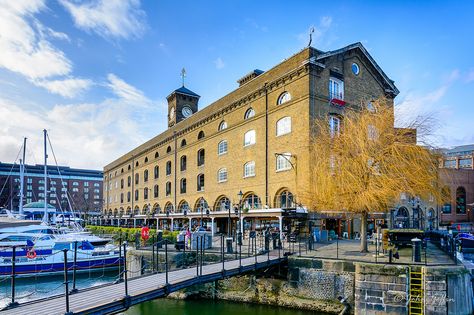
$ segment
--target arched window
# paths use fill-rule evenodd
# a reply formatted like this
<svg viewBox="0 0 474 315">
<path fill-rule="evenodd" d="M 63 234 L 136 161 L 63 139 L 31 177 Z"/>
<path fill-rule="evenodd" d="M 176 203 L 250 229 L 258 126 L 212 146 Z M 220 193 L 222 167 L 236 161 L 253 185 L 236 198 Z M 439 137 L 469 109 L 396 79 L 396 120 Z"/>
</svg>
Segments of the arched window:
<svg viewBox="0 0 474 315">
<path fill-rule="evenodd" d="M 153 208 L 152 209 L 152 214 L 156 214 L 161 213 L 161 208 L 159 204 L 154 204 Z"/>
<path fill-rule="evenodd" d="M 255 116 L 255 110 L 254 112 L 253 108 L 248 108 L 250 109 L 247 109 L 246 113 L 245 111 L 244 119 L 249 119 Z"/>
<path fill-rule="evenodd" d="M 148 180 L 148 170 L 144 170 L 144 182 L 147 182 Z"/>
<path fill-rule="evenodd" d="M 122 192 L 120 195 L 120 203 L 123 203 L 124 201 L 124 195 Z"/>
<path fill-rule="evenodd" d="M 294 198 L 293 194 L 289 191 L 285 189 L 284 189 L 277 195 L 276 202 L 276 207 L 283 208 L 281 209 L 286 209 L 295 207 Z"/>
<path fill-rule="evenodd" d="M 135 165 L 137 168 L 139 166 L 139 162 L 137 161 Z"/>
<path fill-rule="evenodd" d="M 157 152 L 155 152 L 155 159 L 159 157 L 159 153 Z"/>
<path fill-rule="evenodd" d="M 146 186 L 144 189 L 144 198 L 145 200 L 148 199 L 148 189 Z"/>
<path fill-rule="evenodd" d="M 186 155 L 182 155 L 184 156 L 181 156 L 180 161 L 180 171 L 185 171 L 187 168 L 187 159 Z"/>
<path fill-rule="evenodd" d="M 204 165 L 205 161 L 205 149 L 200 149 L 197 154 L 197 165 L 200 166 Z"/>
<path fill-rule="evenodd" d="M 170 196 L 171 194 L 171 182 L 167 181 L 169 182 L 166 182 L 165 188 L 166 192 L 166 196 Z"/>
<path fill-rule="evenodd" d="M 202 197 L 200 197 L 196 202 L 194 207 L 194 211 L 197 212 L 203 212 L 210 208 L 209 207 L 207 201 Z"/>
<path fill-rule="evenodd" d="M 460 186 L 461 187 L 457 187 L 456 192 L 456 213 L 459 214 L 465 214 L 466 212 L 466 191 L 464 187 Z"/>
<path fill-rule="evenodd" d="M 131 185 L 131 176 L 128 176 L 127 181 L 127 187 L 130 187 Z"/>
<path fill-rule="evenodd" d="M 171 168 L 172 170 L 171 165 L 171 161 L 167 161 L 166 164 L 166 174 L 167 176 L 171 175 Z"/>
<path fill-rule="evenodd" d="M 145 163 L 149 162 L 148 161 L 148 157 L 145 157 L 144 162 Z"/>
<path fill-rule="evenodd" d="M 221 131 L 227 129 L 227 125 L 226 121 L 223 121 L 219 124 L 218 131 Z"/>
<path fill-rule="evenodd" d="M 226 182 L 227 180 L 227 168 L 222 168 L 218 170 L 217 178 L 219 183 Z"/>
<path fill-rule="evenodd" d="M 124 187 L 124 179 L 122 178 L 120 182 L 122 184 L 120 185 L 122 190 Z"/>
<path fill-rule="evenodd" d="M 124 169 L 122 167 L 121 169 L 121 173 L 124 173 Z"/>
<path fill-rule="evenodd" d="M 228 211 L 230 208 L 231 210 L 231 203 L 230 199 L 225 196 L 220 196 L 216 201 L 214 206 L 214 210 L 217 211 Z"/>
<path fill-rule="evenodd" d="M 204 189 L 205 182 L 204 178 L 204 174 L 199 174 L 197 177 L 197 191 L 203 191 Z"/>
<path fill-rule="evenodd" d="M 291 96 L 290 93 L 285 91 L 286 92 L 284 92 L 280 95 L 278 99 L 277 104 L 280 105 L 287 102 L 291 100 Z"/>
<path fill-rule="evenodd" d="M 137 172 L 135 175 L 135 183 L 136 185 L 139 184 L 139 175 Z"/>
<path fill-rule="evenodd" d="M 201 130 L 198 134 L 198 140 L 204 138 L 205 136 L 204 132 Z"/>
<path fill-rule="evenodd" d="M 135 201 L 138 201 L 139 199 L 139 191 L 137 190 L 135 190 Z"/>
<path fill-rule="evenodd" d="M 291 133 L 292 124 L 291 117 L 287 116 L 278 120 L 276 124 L 276 136 L 279 136 Z"/>
<path fill-rule="evenodd" d="M 179 213 L 184 213 L 186 211 L 187 214 L 190 210 L 189 203 L 184 200 L 183 200 L 179 203 L 177 211 Z"/>
<path fill-rule="evenodd" d="M 154 179 L 158 179 L 159 177 L 159 167 L 157 164 L 154 168 Z"/>
<path fill-rule="evenodd" d="M 133 215 L 139 215 L 140 211 L 140 208 L 137 206 L 134 208 Z"/>
<path fill-rule="evenodd" d="M 131 170 L 131 166 L 129 164 L 128 166 L 128 170 Z"/>
<path fill-rule="evenodd" d="M 180 181 L 180 193 L 182 194 L 186 193 L 186 178 L 182 178 Z"/>
<path fill-rule="evenodd" d="M 341 118 L 335 115 L 331 115 L 329 118 L 329 125 L 331 138 L 332 137 L 339 135 L 340 132 Z"/>
<path fill-rule="evenodd" d="M 183 147 L 187 145 L 186 140 L 184 139 L 182 139 L 181 143 L 181 147 Z"/>
<path fill-rule="evenodd" d="M 159 187 L 158 185 L 154 185 L 154 198 L 158 198 L 159 196 Z"/>
<path fill-rule="evenodd" d="M 250 177 L 255 176 L 255 163 L 254 161 L 250 161 L 244 164 L 244 177 Z"/>
<path fill-rule="evenodd" d="M 260 198 L 256 195 L 252 193 L 249 194 L 243 198 L 243 205 L 244 209 L 261 209 L 262 207 Z"/>
<path fill-rule="evenodd" d="M 167 202 L 165 206 L 165 210 L 164 208 L 165 213 L 172 213 L 173 211 L 173 204 L 171 202 Z"/>
<path fill-rule="evenodd" d="M 131 200 L 131 193 L 129 192 L 127 192 L 127 202 L 130 202 Z"/>
<path fill-rule="evenodd" d="M 228 140 L 223 140 L 218 143 L 218 155 L 221 155 L 227 153 L 228 146 L 227 141 Z"/>
<path fill-rule="evenodd" d="M 168 146 L 166 152 L 166 153 L 170 153 L 171 151 L 171 146 Z"/>
<path fill-rule="evenodd" d="M 142 215 L 143 213 L 144 215 L 149 213 L 150 211 L 149 207 L 146 203 L 143 207 L 142 211 Z"/>
<path fill-rule="evenodd" d="M 247 146 L 252 145 L 256 143 L 256 134 L 255 130 L 248 130 L 244 135 L 244 146 Z"/>
<path fill-rule="evenodd" d="M 395 226 L 393 227 L 398 228 L 409 228 L 409 217 L 410 217 L 408 209 L 405 207 L 401 207 L 397 210 L 396 215 L 394 220 Z"/>
</svg>

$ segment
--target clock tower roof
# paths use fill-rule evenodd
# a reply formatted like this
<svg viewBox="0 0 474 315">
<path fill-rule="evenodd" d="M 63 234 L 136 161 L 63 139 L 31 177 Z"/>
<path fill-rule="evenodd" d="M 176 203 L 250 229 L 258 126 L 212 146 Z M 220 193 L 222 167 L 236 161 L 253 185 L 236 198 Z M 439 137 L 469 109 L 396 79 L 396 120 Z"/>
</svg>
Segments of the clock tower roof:
<svg viewBox="0 0 474 315">
<path fill-rule="evenodd" d="M 200 98 L 200 96 L 192 91 L 183 86 L 182 86 L 171 93 L 167 98 L 171 98 L 169 97 L 176 93 L 180 94 L 184 94 L 190 96 L 198 98 Z"/>
</svg>

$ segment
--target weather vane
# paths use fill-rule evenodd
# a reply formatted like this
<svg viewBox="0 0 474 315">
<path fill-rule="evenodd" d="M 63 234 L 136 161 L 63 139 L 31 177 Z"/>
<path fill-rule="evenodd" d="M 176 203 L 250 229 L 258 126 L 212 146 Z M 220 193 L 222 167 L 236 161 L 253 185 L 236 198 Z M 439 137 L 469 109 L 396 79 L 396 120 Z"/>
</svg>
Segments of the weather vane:
<svg viewBox="0 0 474 315">
<path fill-rule="evenodd" d="M 181 74 L 182 80 L 182 85 L 184 88 L 185 82 L 186 72 L 185 68 L 182 68 Z"/>
<path fill-rule="evenodd" d="M 313 26 L 311 28 L 310 26 L 309 33 L 309 40 L 308 47 L 310 47 L 312 42 L 312 34 L 313 34 L 315 30 Z"/>
</svg>

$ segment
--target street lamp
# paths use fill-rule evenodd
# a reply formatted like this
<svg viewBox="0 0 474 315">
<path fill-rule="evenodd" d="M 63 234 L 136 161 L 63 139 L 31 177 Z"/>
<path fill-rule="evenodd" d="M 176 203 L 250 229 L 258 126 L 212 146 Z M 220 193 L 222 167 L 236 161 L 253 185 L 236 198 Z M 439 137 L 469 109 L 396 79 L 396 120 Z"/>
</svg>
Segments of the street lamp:
<svg viewBox="0 0 474 315">
<path fill-rule="evenodd" d="M 239 202 L 237 212 L 238 210 L 238 217 L 239 221 L 238 224 L 239 228 L 238 237 L 238 242 L 240 246 L 242 243 L 242 237 L 243 233 L 242 228 L 241 214 L 242 210 L 242 204 L 243 194 L 241 190 L 240 190 L 238 194 Z"/>
</svg>

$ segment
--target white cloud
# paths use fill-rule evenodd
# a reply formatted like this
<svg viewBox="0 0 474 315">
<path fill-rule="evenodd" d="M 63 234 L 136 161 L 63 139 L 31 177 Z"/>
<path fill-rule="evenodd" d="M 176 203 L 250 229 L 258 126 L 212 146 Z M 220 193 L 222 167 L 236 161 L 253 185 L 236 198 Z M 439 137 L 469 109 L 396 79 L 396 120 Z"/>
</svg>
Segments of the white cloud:
<svg viewBox="0 0 474 315">
<path fill-rule="evenodd" d="M 58 104 L 50 108 L 45 108 L 37 104 L 29 104 L 23 107 L 24 100 L 8 100 L 0 98 L 0 161 L 12 162 L 15 158 L 23 136 L 28 137 L 28 146 L 35 157 L 27 156 L 27 163 L 42 163 L 42 135 L 41 130 L 45 128 L 49 130 L 50 136 L 59 164 L 77 167 L 101 169 L 107 164 L 155 135 L 160 131 L 164 130 L 166 122 L 166 111 L 161 104 L 157 104 L 149 99 L 139 90 L 114 76 L 114 83 L 121 82 L 117 85 L 110 83 L 110 87 L 115 86 L 117 91 L 134 91 L 134 93 L 117 93 L 118 97 L 108 98 L 98 103 Z M 54 163 L 50 154 L 50 163 Z M 157 106 L 147 106 L 152 104 Z"/>
<path fill-rule="evenodd" d="M 223 61 L 221 57 L 218 57 L 214 62 L 214 63 L 216 67 L 216 69 L 223 69 L 225 67 L 225 63 Z"/>
<path fill-rule="evenodd" d="M 89 1 L 85 3 L 74 3 L 69 0 L 60 0 L 61 4 L 67 9 L 73 18 L 75 25 L 79 28 L 89 32 L 93 32 L 105 38 L 122 38 L 127 39 L 140 37 L 144 31 L 146 27 L 145 21 L 146 15 L 144 11 L 140 9 L 140 0 L 127 0 L 119 1 L 103 0 Z"/>
<path fill-rule="evenodd" d="M 68 74 L 71 70 L 72 66 L 70 61 L 64 54 L 45 39 L 41 30 L 34 29 L 31 24 L 41 25 L 33 16 L 45 8 L 44 1 L 37 0 L 23 1 L 18 1 L 4 1 L 0 7 L 0 66 L 11 71 L 19 73 L 31 79 L 42 78 L 53 76 Z"/>
<path fill-rule="evenodd" d="M 312 37 L 312 46 L 320 46 L 323 38 L 330 29 L 332 27 L 333 23 L 332 17 L 328 16 L 324 16 L 320 18 L 318 25 L 311 25 L 310 30 L 313 30 Z M 308 31 L 301 33 L 297 35 L 298 40 L 306 44 L 307 44 L 309 40 L 309 29 Z"/>
<path fill-rule="evenodd" d="M 468 82 L 474 81 L 474 69 L 471 69 L 468 73 L 466 77 L 466 82 L 467 82 L 470 83 Z"/>
<path fill-rule="evenodd" d="M 143 92 L 130 85 L 115 75 L 113 74 L 108 74 L 108 78 L 109 82 L 107 85 L 113 92 L 117 96 L 126 101 L 143 105 L 147 105 L 151 102 L 144 96 Z"/>
<path fill-rule="evenodd" d="M 34 80 L 33 83 L 38 86 L 42 87 L 48 90 L 49 92 L 60 95 L 66 98 L 71 98 L 75 97 L 80 94 L 87 89 L 92 85 L 92 81 L 88 79 L 68 78 L 67 79 L 51 80 Z"/>
</svg>

